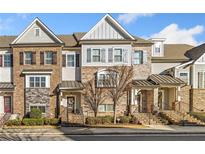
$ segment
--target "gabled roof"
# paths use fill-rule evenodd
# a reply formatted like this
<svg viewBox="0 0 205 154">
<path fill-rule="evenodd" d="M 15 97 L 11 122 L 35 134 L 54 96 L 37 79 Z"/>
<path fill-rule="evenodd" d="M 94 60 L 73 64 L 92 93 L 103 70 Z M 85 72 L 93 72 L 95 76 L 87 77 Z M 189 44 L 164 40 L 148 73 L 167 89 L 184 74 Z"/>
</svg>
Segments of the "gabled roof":
<svg viewBox="0 0 205 154">
<path fill-rule="evenodd" d="M 15 39 L 11 44 L 16 44 L 21 37 L 31 28 L 33 24 L 37 23 L 42 27 L 43 27 L 45 31 L 49 34 L 50 34 L 50 37 L 51 35 L 53 39 L 59 43 L 64 43 L 48 28 L 39 18 L 35 18 L 31 24 L 16 38 Z"/>
<path fill-rule="evenodd" d="M 186 56 L 186 52 L 191 49 L 193 48 L 193 46 L 186 44 L 164 44 L 164 56 L 162 57 L 152 57 L 152 61 L 155 62 L 183 62 L 189 60 L 189 57 Z"/>
<path fill-rule="evenodd" d="M 191 49 L 187 51 L 185 55 L 191 59 L 196 61 L 198 59 L 205 53 L 205 43 L 203 44 L 198 46 Z"/>
<path fill-rule="evenodd" d="M 110 14 L 106 14 L 92 29 L 91 27 L 91 30 L 84 35 L 81 39 L 82 40 L 87 40 L 89 35 L 94 31 L 95 31 L 96 28 L 102 23 L 107 20 L 108 22 L 109 20 L 109 23 L 113 24 L 121 33 L 125 35 L 131 40 L 135 40 L 135 38 L 120 25 Z"/>
<path fill-rule="evenodd" d="M 13 42 L 16 38 L 18 36 L 0 36 L 0 47 L 5 48 L 9 48 L 12 41 Z"/>
</svg>

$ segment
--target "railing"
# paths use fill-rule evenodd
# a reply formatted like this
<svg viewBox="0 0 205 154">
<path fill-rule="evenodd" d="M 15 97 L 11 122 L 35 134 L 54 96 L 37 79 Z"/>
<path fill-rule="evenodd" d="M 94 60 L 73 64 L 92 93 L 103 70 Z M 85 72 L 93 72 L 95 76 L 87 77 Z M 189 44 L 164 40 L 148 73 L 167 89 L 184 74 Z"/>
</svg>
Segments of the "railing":
<svg viewBox="0 0 205 154">
<path fill-rule="evenodd" d="M 10 113 L 5 113 L 1 119 L 0 120 L 0 128 L 3 127 L 6 121 L 9 120 L 9 119 L 11 115 Z"/>
</svg>

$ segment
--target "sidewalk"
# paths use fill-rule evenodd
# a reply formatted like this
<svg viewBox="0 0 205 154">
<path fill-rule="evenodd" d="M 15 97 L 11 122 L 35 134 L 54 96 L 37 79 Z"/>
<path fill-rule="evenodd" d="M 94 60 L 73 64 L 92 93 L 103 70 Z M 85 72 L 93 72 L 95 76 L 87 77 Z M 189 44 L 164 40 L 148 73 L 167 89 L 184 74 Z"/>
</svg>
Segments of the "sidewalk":
<svg viewBox="0 0 205 154">
<path fill-rule="evenodd" d="M 150 126 L 146 128 L 95 128 L 75 127 L 61 127 L 57 129 L 53 128 L 31 129 L 4 129 L 0 130 L 0 134 L 28 134 L 56 135 L 90 135 L 113 134 L 160 134 L 205 134 L 205 127 L 201 127 L 185 126 L 172 126 L 174 125 L 168 126 L 161 126 L 157 125 L 159 126 Z"/>
</svg>

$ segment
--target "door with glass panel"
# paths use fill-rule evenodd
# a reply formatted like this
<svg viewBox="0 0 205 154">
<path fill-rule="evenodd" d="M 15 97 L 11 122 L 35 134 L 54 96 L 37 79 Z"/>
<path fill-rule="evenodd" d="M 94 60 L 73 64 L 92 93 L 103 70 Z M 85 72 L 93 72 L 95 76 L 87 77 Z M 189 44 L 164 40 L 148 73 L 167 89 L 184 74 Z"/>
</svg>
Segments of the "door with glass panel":
<svg viewBox="0 0 205 154">
<path fill-rule="evenodd" d="M 4 112 L 7 113 L 11 113 L 12 109 L 11 111 L 12 105 L 12 100 L 11 96 L 4 96 Z"/>
</svg>

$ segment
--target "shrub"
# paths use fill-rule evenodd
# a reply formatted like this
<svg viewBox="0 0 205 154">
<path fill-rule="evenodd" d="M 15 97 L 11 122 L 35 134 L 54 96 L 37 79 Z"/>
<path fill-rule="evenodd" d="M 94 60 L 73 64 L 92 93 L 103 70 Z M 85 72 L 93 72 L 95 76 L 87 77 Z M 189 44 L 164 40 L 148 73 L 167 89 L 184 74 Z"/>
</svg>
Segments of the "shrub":
<svg viewBox="0 0 205 154">
<path fill-rule="evenodd" d="M 86 120 L 86 124 L 91 125 L 96 125 L 97 124 L 97 120 L 96 119 L 98 118 L 94 117 L 87 117 Z"/>
<path fill-rule="evenodd" d="M 55 118 L 45 118 L 44 120 L 44 124 L 47 125 L 57 125 L 59 123 L 59 119 Z"/>
<path fill-rule="evenodd" d="M 10 120 L 5 123 L 5 125 L 10 126 L 20 126 L 21 124 L 21 120 L 20 119 L 16 119 L 14 120 Z"/>
<path fill-rule="evenodd" d="M 131 116 L 130 119 L 130 123 L 133 124 L 139 124 L 139 123 L 138 119 L 134 116 Z"/>
<path fill-rule="evenodd" d="M 40 109 L 34 108 L 32 109 L 31 110 L 29 116 L 31 118 L 37 119 L 42 117 L 42 113 Z"/>
<path fill-rule="evenodd" d="M 204 122 L 205 122 L 205 113 L 203 112 L 192 112 L 189 114 L 200 120 Z"/>
<path fill-rule="evenodd" d="M 102 124 L 111 124 L 113 121 L 113 117 L 111 116 L 105 116 L 100 118 L 103 118 L 101 120 Z"/>
<path fill-rule="evenodd" d="M 119 119 L 120 119 L 120 123 L 129 123 L 130 121 L 130 116 L 120 116 Z"/>
<path fill-rule="evenodd" d="M 44 123 L 44 119 L 40 118 L 36 119 L 32 118 L 24 118 L 22 121 L 23 124 L 27 126 L 32 126 L 39 125 L 43 125 Z"/>
</svg>

